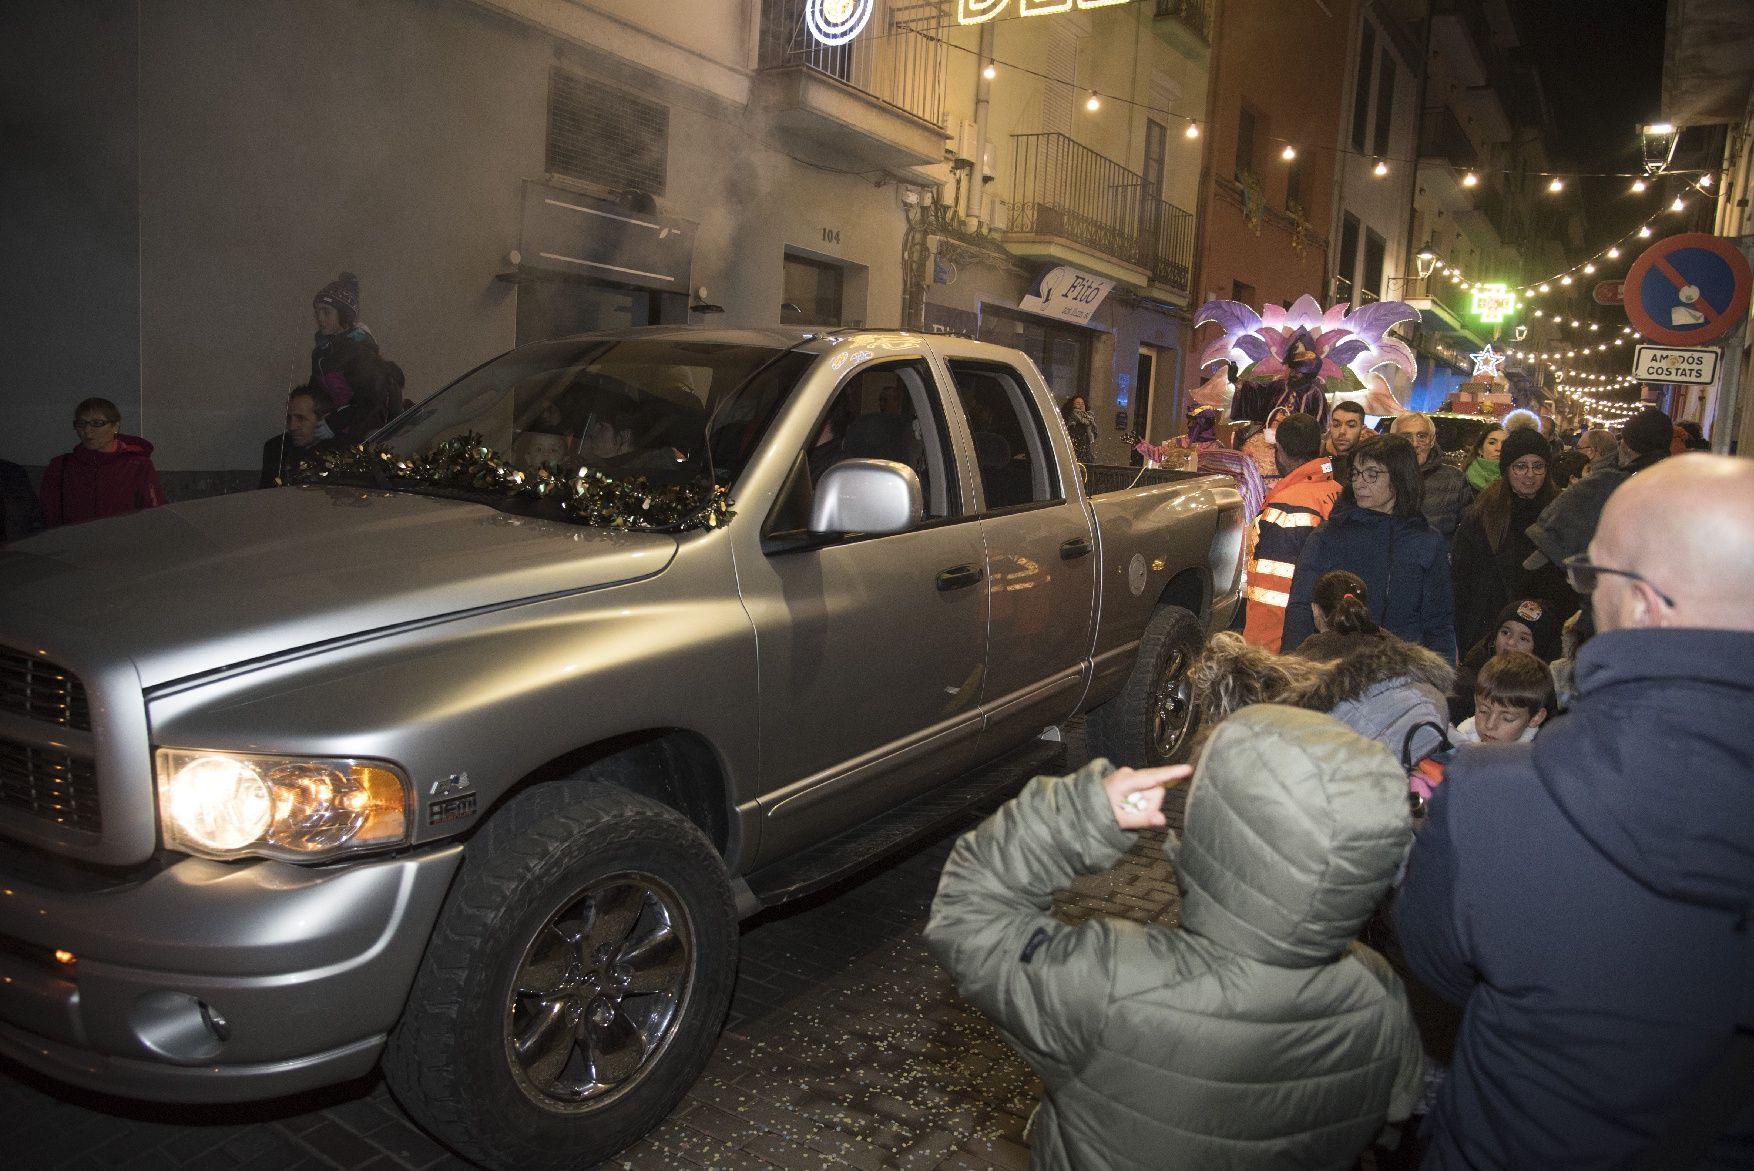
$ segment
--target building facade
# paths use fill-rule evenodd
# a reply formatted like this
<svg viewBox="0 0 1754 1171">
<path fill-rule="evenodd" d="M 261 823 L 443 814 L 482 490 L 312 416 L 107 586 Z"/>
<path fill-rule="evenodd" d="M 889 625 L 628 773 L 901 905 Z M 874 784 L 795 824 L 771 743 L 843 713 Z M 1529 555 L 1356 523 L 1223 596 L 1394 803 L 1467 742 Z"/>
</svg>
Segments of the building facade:
<svg viewBox="0 0 1754 1171">
<path fill-rule="evenodd" d="M 1019 346 L 1035 358 L 1059 398 L 1082 394 L 1097 420 L 1099 459 L 1126 463 L 1133 436 L 1158 441 L 1180 432 L 1181 362 L 1187 343 L 1202 111 L 1209 65 L 1210 0 L 1149 0 L 1026 18 L 1016 11 L 956 30 L 947 97 L 952 157 L 916 212 L 920 325 Z M 1075 285 L 1083 299 L 1061 295 Z"/>
<path fill-rule="evenodd" d="M 1537 69 L 1505 0 L 1433 0 L 1422 29 L 1425 63 L 1410 241 L 1429 258 L 1389 282 L 1390 293 L 1422 310 L 1414 337 L 1420 370 L 1405 402 L 1414 409 L 1436 409 L 1475 372 L 1470 356 L 1491 343 L 1496 351 L 1545 352 L 1562 348 L 1570 340 L 1558 323 L 1570 319 L 1575 295 L 1566 289 L 1553 291 L 1539 318 L 1531 306 L 1502 320 L 1481 319 L 1473 309 L 1475 284 L 1517 286 L 1565 269 L 1583 237 L 1583 219 L 1574 189 L 1550 190 L 1552 123 Z M 1549 402 L 1551 375 L 1540 362 L 1514 358 L 1503 367 L 1517 401 L 1539 407 Z"/>
<path fill-rule="evenodd" d="M 1198 209 L 1202 227 L 1195 272 L 1200 301 L 1231 298 L 1258 309 L 1267 304 L 1287 305 L 1305 293 L 1320 300 L 1328 290 L 1339 171 L 1334 145 L 1339 142 L 1357 0 L 1302 0 L 1292 4 L 1227 3 L 1220 5 L 1216 22 L 1213 74 L 1208 101 L 1209 125 Z M 1190 355 L 1186 373 L 1196 383 L 1203 379 Z"/>
<path fill-rule="evenodd" d="M 0 456 L 37 468 L 69 446 L 72 405 L 93 394 L 117 401 L 127 430 L 148 436 L 173 499 L 247 484 L 263 439 L 279 430 L 286 391 L 309 376 L 312 294 L 345 270 L 359 277 L 362 317 L 417 399 L 512 345 L 597 327 L 675 322 L 948 328 L 1025 346 L 1062 395 L 1083 393 L 1101 418 L 1104 456 L 1125 458 L 1124 436 L 1178 393 L 1192 257 L 1197 148 L 1182 132 L 1204 106 L 1210 0 L 1146 0 L 1045 13 L 963 0 L 879 0 L 847 9 L 817 0 L 320 0 L 243 7 L 213 0 L 75 5 L 29 0 L 0 10 L 9 109 L 23 128 L 0 235 L 8 270 L 34 274 L 1 293 L 13 370 L 0 393 L 10 432 Z M 1107 287 L 1085 322 L 1044 312 L 1038 284 L 1056 269 Z"/>
</svg>

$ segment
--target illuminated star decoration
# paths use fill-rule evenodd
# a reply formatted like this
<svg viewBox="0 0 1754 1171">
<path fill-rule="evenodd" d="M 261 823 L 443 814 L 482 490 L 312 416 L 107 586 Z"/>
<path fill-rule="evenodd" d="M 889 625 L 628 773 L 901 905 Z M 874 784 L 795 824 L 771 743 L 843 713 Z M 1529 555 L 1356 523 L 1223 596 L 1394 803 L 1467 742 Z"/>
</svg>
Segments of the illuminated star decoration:
<svg viewBox="0 0 1754 1171">
<path fill-rule="evenodd" d="M 1474 363 L 1474 377 L 1483 376 L 1492 379 L 1502 378 L 1501 369 L 1507 355 L 1495 353 L 1490 342 L 1483 350 L 1469 355 Z"/>
</svg>

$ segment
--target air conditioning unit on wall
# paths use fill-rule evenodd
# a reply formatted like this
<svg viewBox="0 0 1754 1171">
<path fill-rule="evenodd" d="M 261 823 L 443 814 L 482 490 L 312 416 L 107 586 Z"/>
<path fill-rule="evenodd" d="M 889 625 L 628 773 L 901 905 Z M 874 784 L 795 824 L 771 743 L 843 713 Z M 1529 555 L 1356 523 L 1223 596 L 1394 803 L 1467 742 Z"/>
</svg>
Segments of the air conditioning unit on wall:
<svg viewBox="0 0 1754 1171">
<path fill-rule="evenodd" d="M 978 131 L 976 123 L 970 120 L 960 120 L 952 146 L 953 163 L 960 168 L 971 168 L 974 160 Z"/>
</svg>

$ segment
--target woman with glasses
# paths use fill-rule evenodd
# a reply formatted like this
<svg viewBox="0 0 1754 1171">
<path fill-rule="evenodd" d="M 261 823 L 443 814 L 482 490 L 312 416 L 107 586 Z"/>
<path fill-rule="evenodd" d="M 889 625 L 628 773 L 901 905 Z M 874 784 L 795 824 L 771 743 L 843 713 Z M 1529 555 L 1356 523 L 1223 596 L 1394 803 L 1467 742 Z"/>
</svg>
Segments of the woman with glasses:
<svg viewBox="0 0 1754 1171">
<path fill-rule="evenodd" d="M 1318 581 L 1330 570 L 1343 569 L 1357 575 L 1365 584 L 1371 618 L 1391 634 L 1431 650 L 1453 665 L 1457 653 L 1446 541 L 1428 523 L 1421 511 L 1422 486 L 1415 449 L 1404 435 L 1372 435 L 1352 448 L 1349 477 L 1330 517 L 1307 541 L 1297 562 L 1287 607 L 1282 651 L 1292 651 L 1313 632 L 1312 601 Z"/>
<path fill-rule="evenodd" d="M 1525 562 L 1537 549 L 1527 531 L 1557 494 L 1549 475 L 1550 447 L 1533 427 L 1510 430 L 1501 446 L 1499 462 L 1501 475 L 1474 500 L 1458 525 L 1451 553 L 1451 576 L 1456 610 L 1458 646 L 1470 648 L 1493 635 L 1499 625 L 1497 616 L 1511 601 L 1540 598 L 1552 604 L 1560 622 L 1577 608 L 1577 597 L 1566 584 L 1561 570 L 1549 564 L 1537 570 L 1525 569 Z"/>
<path fill-rule="evenodd" d="M 74 412 L 73 426 L 79 441 L 71 451 L 53 458 L 45 473 L 39 495 L 44 518 L 48 527 L 78 523 L 132 512 L 167 503 L 150 457 L 154 446 L 143 438 L 119 433 L 120 415 L 117 407 L 107 399 L 89 398 L 81 402 Z"/>
</svg>

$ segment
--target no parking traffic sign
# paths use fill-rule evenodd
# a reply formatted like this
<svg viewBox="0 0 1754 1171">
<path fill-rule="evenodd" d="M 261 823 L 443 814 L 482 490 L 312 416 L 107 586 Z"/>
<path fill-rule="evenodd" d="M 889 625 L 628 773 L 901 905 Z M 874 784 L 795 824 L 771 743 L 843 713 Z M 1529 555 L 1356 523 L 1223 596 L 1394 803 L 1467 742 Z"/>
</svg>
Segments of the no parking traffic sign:
<svg viewBox="0 0 1754 1171">
<path fill-rule="evenodd" d="M 1656 242 L 1632 264 L 1624 284 L 1625 310 L 1634 327 L 1646 338 L 1672 346 L 1696 346 L 1718 338 L 1731 331 L 1747 314 L 1750 300 L 1751 278 L 1748 262 L 1731 240 L 1704 233 L 1685 233 Z"/>
</svg>

